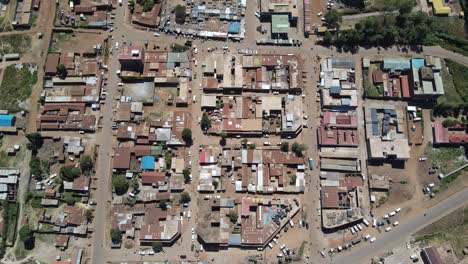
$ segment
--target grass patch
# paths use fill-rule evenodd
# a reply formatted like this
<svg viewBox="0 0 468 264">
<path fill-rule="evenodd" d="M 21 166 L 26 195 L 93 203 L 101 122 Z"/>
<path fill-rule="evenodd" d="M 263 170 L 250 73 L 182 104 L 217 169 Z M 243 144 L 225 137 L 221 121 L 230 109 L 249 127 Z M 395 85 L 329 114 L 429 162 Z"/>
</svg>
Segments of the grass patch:
<svg viewBox="0 0 468 264">
<path fill-rule="evenodd" d="M 3 205 L 3 215 L 4 227 L 3 231 L 2 236 L 3 241 L 7 241 L 11 243 L 16 240 L 15 239 L 16 229 L 18 213 L 18 205 L 15 203 L 4 202 Z"/>
<path fill-rule="evenodd" d="M 429 144 L 426 149 L 424 155 L 428 158 L 431 163 L 437 163 L 442 173 L 446 174 L 457 168 L 462 166 L 466 163 L 464 160 L 464 152 L 463 148 L 450 148 L 448 147 L 434 148 Z"/>
<path fill-rule="evenodd" d="M 4 17 L 0 17 L 0 32 L 8 32 L 13 30 L 13 28 L 10 20 Z"/>
<path fill-rule="evenodd" d="M 60 52 L 64 43 L 68 41 L 72 38 L 72 34 L 68 33 L 60 32 L 58 33 L 54 33 L 53 36 L 52 45 L 51 43 L 50 50 L 52 52 Z"/>
<path fill-rule="evenodd" d="M 415 234 L 417 242 L 438 244 L 439 243 L 449 242 L 452 246 L 455 253 L 459 259 L 463 259 L 463 249 L 468 243 L 468 207 L 464 207 L 457 210 L 448 215 L 434 223 L 428 226 Z"/>
<path fill-rule="evenodd" d="M 365 7 L 365 11 L 367 12 L 382 11 L 392 11 L 397 10 L 404 4 L 406 4 L 414 6 L 416 5 L 416 1 L 412 0 L 370 0 L 368 5 Z"/>
<path fill-rule="evenodd" d="M 23 242 L 19 242 L 21 243 L 17 243 L 15 248 L 14 251 L 15 256 L 17 260 L 21 260 L 27 257 L 28 251 L 25 249 L 24 244 Z"/>
<path fill-rule="evenodd" d="M 5 70 L 4 76 L 0 88 L 0 108 L 9 110 L 11 112 L 18 112 L 24 108 L 19 105 L 30 97 L 33 85 L 37 82 L 37 69 L 29 67 L 33 65 L 25 64 L 19 64 L 23 67 L 17 67 L 17 65 L 12 65 L 8 66 Z"/>
<path fill-rule="evenodd" d="M 19 53 L 21 54 L 31 49 L 31 43 L 32 39 L 30 35 L 22 34 L 16 34 L 14 35 L 10 35 L 0 36 L 0 53 L 4 54 L 13 53 Z"/>
<path fill-rule="evenodd" d="M 458 95 L 462 98 L 464 102 L 468 102 L 468 67 L 451 60 L 446 60 L 446 64 L 449 69 L 451 76 L 453 80 L 453 84 Z"/>
</svg>

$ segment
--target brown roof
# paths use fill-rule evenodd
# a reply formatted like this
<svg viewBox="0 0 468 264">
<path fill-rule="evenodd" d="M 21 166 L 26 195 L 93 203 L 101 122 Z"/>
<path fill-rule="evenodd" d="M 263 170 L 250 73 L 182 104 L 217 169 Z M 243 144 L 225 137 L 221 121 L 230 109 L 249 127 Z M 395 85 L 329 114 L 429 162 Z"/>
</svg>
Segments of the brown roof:
<svg viewBox="0 0 468 264">
<path fill-rule="evenodd" d="M 75 9 L 75 13 L 91 13 L 96 11 L 96 7 L 92 5 L 76 5 L 74 11 Z"/>
<path fill-rule="evenodd" d="M 374 72 L 373 70 L 373 82 L 376 83 L 382 83 L 383 81 L 383 72 L 379 70 L 375 70 Z"/>
<path fill-rule="evenodd" d="M 45 69 L 45 74 L 51 74 L 55 75 L 57 72 L 57 66 L 59 65 L 60 55 L 59 53 L 50 53 L 47 55 L 47 59 Z"/>
<path fill-rule="evenodd" d="M 422 253 L 421 255 L 423 259 L 424 263 L 433 264 L 440 264 L 444 263 L 441 259 L 441 258 L 436 248 L 434 247 L 430 247 L 423 249 L 421 253 Z"/>
<path fill-rule="evenodd" d="M 166 175 L 165 172 L 161 172 L 143 171 L 141 175 L 143 184 L 154 184 L 160 182 L 164 182 L 165 180 Z"/>
<path fill-rule="evenodd" d="M 69 235 L 57 235 L 55 241 L 55 246 L 58 247 L 67 247 L 68 245 L 69 239 Z"/>
<path fill-rule="evenodd" d="M 321 204 L 322 208 L 339 208 L 339 203 L 338 188 L 336 187 L 322 187 L 321 192 L 320 190 L 321 198 Z"/>
<path fill-rule="evenodd" d="M 128 147 L 118 147 L 120 148 L 116 149 L 114 158 L 113 163 L 113 168 L 116 169 L 129 169 L 130 165 L 131 153 L 131 149 Z"/>
<path fill-rule="evenodd" d="M 147 155 L 151 155 L 151 146 L 149 145 L 136 145 L 134 148 L 134 150 L 135 156 L 139 157 Z"/>
<path fill-rule="evenodd" d="M 79 225 L 85 224 L 86 219 L 84 215 L 84 209 L 76 206 L 72 206 L 66 205 L 63 208 L 63 213 L 64 211 L 67 215 L 67 216 L 64 220 L 64 224 L 69 224 L 78 226 Z"/>
</svg>

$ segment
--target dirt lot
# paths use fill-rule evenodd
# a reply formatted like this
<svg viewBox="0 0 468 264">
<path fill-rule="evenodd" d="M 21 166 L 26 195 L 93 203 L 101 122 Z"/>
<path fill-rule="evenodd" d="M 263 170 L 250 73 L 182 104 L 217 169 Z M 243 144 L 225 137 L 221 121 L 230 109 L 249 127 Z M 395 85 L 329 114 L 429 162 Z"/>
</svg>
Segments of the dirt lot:
<svg viewBox="0 0 468 264">
<path fill-rule="evenodd" d="M 52 37 L 52 42 L 50 47 L 50 51 L 57 52 L 70 52 L 81 53 L 91 51 L 94 45 L 98 44 L 102 44 L 107 37 L 106 32 L 96 32 L 95 33 L 89 32 L 78 32 L 73 33 L 57 32 L 53 32 Z"/>
</svg>

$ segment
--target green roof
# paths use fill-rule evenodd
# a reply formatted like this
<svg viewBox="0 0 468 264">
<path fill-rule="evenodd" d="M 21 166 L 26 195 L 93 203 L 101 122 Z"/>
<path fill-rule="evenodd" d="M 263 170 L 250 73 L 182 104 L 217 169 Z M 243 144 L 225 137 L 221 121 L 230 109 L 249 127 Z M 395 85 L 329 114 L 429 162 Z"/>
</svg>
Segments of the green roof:
<svg viewBox="0 0 468 264">
<path fill-rule="evenodd" d="M 288 15 L 272 15 L 272 33 L 288 33 L 289 27 L 289 19 Z"/>
</svg>

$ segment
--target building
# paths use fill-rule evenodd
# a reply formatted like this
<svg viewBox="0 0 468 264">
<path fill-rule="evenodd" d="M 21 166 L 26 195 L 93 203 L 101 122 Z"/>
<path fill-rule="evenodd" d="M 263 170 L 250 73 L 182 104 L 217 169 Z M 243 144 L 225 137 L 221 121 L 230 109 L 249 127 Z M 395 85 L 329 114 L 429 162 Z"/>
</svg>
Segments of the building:
<svg viewBox="0 0 468 264">
<path fill-rule="evenodd" d="M 211 198 L 200 200 L 199 215 L 199 223 L 196 228 L 196 233 L 206 248 L 215 249 L 221 249 L 231 247 L 251 248 L 266 247 L 281 230 L 300 209 L 299 201 L 297 199 L 281 198 L 275 199 L 244 197 L 240 200 L 235 200 L 223 198 Z M 241 233 L 233 232 L 234 225 L 240 225 Z M 237 219 L 232 218 L 237 214 Z"/>
<path fill-rule="evenodd" d="M 343 111 L 354 110 L 357 106 L 357 93 L 355 85 L 355 62 L 354 58 L 329 58 L 322 60 L 321 65 L 320 79 L 321 95 L 321 104 L 322 108 Z"/>
<path fill-rule="evenodd" d="M 260 19 L 263 21 L 272 21 L 274 15 L 287 15 L 288 19 L 292 26 L 297 26 L 297 22 L 299 14 L 299 6 L 296 0 L 260 0 Z"/>
<path fill-rule="evenodd" d="M 468 144 L 468 135 L 466 127 L 458 124 L 452 127 L 444 127 L 440 121 L 436 121 L 433 125 L 433 144 L 437 146 L 463 146 Z"/>
<path fill-rule="evenodd" d="M 276 14 L 271 16 L 271 35 L 272 39 L 288 39 L 289 23 L 289 19 L 288 15 L 283 14 L 279 15 L 276 15 Z"/>
<path fill-rule="evenodd" d="M 387 104 L 383 106 L 380 104 L 373 104 L 365 108 L 366 136 L 368 143 L 368 159 L 395 160 L 405 161 L 410 158 L 410 150 L 408 142 L 404 110 L 397 107 L 391 104 Z"/>
<path fill-rule="evenodd" d="M 122 72 L 123 71 L 133 71 L 142 73 L 143 72 L 144 64 L 145 53 L 143 48 L 135 46 L 131 46 L 123 45 L 123 46 L 119 55 L 118 59 L 121 65 Z"/>
<path fill-rule="evenodd" d="M 0 114 L 0 127 L 9 127 L 14 126 L 15 117 L 14 115 L 10 115 Z"/>
<path fill-rule="evenodd" d="M 436 247 L 429 247 L 422 250 L 421 251 L 421 256 L 424 263 L 425 264 L 441 264 L 445 262 L 443 261 L 442 261 L 441 257 Z"/>
<path fill-rule="evenodd" d="M 431 56 L 424 58 L 417 58 L 411 59 L 412 70 L 411 72 L 410 79 L 412 90 L 412 96 L 414 99 L 427 100 L 434 100 L 445 93 L 444 88 L 443 82 L 441 74 L 441 62 L 440 58 L 436 58 Z"/>
<path fill-rule="evenodd" d="M 433 8 L 434 12 L 435 15 L 444 16 L 450 15 L 452 11 L 450 7 L 446 5 L 445 1 L 441 0 L 428 0 L 428 2 L 432 3 Z"/>
</svg>

